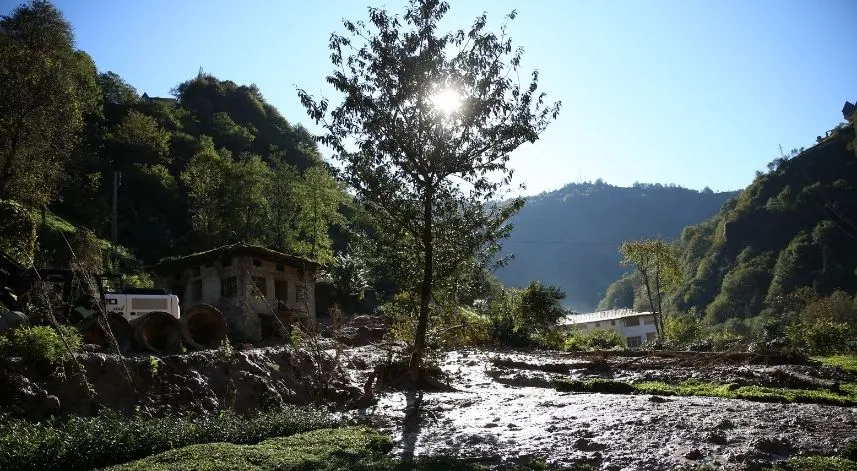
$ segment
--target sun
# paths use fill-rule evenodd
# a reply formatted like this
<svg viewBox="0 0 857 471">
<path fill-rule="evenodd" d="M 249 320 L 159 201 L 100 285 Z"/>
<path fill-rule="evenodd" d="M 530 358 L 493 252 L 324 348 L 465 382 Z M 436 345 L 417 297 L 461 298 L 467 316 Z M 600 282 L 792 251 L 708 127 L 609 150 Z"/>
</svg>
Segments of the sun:
<svg viewBox="0 0 857 471">
<path fill-rule="evenodd" d="M 443 88 L 434 94 L 431 98 L 433 106 L 445 114 L 452 114 L 460 108 L 462 99 L 460 95 L 456 90 L 449 88 Z"/>
</svg>

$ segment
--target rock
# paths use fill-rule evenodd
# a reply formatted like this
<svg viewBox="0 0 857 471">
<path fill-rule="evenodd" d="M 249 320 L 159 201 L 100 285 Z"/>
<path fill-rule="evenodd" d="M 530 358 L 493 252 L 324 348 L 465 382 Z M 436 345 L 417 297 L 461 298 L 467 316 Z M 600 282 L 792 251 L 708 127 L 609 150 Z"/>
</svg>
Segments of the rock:
<svg viewBox="0 0 857 471">
<path fill-rule="evenodd" d="M 655 403 L 664 403 L 669 401 L 669 400 L 660 396 L 659 396 L 654 395 L 649 397 L 649 401 Z"/>
<path fill-rule="evenodd" d="M 701 459 L 705 456 L 704 455 L 700 450 L 695 448 L 687 452 L 683 455 L 685 459 L 696 461 Z"/>
<path fill-rule="evenodd" d="M 593 451 L 602 450 L 606 448 L 606 446 L 602 444 L 593 441 L 589 439 L 584 437 L 579 437 L 574 443 L 575 447 L 580 450 L 585 451 Z"/>
<path fill-rule="evenodd" d="M 781 456 L 787 456 L 792 449 L 792 445 L 785 439 L 780 437 L 774 438 L 766 437 L 754 441 L 752 444 L 754 448 L 764 453 L 766 453 Z"/>
<path fill-rule="evenodd" d="M 707 442 L 720 445 L 724 445 L 728 443 L 726 435 L 720 432 L 710 432 L 706 438 Z"/>
<path fill-rule="evenodd" d="M 360 326 L 357 330 L 356 334 L 353 340 L 352 345 L 357 346 L 364 346 L 369 344 L 371 340 L 371 333 L 369 329 L 365 326 Z"/>
<path fill-rule="evenodd" d="M 29 320 L 26 315 L 18 311 L 0 311 L 0 336 L 15 329 L 22 327 L 28 327 L 30 324 Z"/>
<path fill-rule="evenodd" d="M 102 346 L 95 344 L 83 344 L 81 348 L 84 352 L 95 353 L 100 353 L 104 351 L 104 349 Z"/>
<path fill-rule="evenodd" d="M 719 422 L 714 428 L 719 430 L 730 429 L 734 428 L 735 426 L 732 421 L 728 419 L 724 419 Z"/>
</svg>

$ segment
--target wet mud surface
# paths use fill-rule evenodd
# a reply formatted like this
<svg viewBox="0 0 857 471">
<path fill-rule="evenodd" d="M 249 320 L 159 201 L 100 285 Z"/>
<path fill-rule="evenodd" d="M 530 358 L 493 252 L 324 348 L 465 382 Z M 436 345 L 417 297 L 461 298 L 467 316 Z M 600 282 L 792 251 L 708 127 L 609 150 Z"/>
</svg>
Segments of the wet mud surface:
<svg viewBox="0 0 857 471">
<path fill-rule="evenodd" d="M 727 383 L 783 386 L 782 381 L 810 381 L 821 385 L 843 381 L 855 381 L 854 375 L 836 369 L 809 365 L 771 365 L 745 356 L 738 360 L 695 356 L 676 358 L 640 357 L 591 357 L 566 354 L 518 353 L 466 350 L 447 353 L 439 362 L 455 392 L 380 391 L 377 404 L 352 412 L 353 416 L 371 422 L 391 432 L 397 441 L 397 453 L 404 457 L 426 455 L 452 455 L 490 464 L 516 463 L 537 457 L 556 464 L 590 463 L 604 470 L 656 470 L 710 464 L 719 469 L 758 469 L 771 462 L 797 454 L 831 454 L 850 440 L 857 440 L 857 412 L 855 408 L 810 404 L 780 404 L 705 397 L 672 397 L 558 392 L 549 386 L 552 378 L 584 379 L 602 377 L 628 381 L 651 379 L 678 381 L 691 378 Z M 390 352 L 369 346 L 346 351 L 342 360 L 356 383 L 362 383 L 373 367 L 390 357 Z"/>
</svg>

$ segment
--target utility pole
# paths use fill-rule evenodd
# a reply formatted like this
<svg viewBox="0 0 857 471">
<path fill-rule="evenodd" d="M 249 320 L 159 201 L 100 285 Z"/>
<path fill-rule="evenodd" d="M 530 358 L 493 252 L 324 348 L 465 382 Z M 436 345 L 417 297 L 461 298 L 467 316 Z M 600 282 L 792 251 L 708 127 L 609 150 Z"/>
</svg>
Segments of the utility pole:
<svg viewBox="0 0 857 471">
<path fill-rule="evenodd" d="M 121 171 L 113 171 L 113 188 L 112 211 L 112 219 L 111 223 L 112 235 L 112 241 L 115 246 L 117 244 L 118 234 L 118 188 L 121 183 Z"/>
</svg>

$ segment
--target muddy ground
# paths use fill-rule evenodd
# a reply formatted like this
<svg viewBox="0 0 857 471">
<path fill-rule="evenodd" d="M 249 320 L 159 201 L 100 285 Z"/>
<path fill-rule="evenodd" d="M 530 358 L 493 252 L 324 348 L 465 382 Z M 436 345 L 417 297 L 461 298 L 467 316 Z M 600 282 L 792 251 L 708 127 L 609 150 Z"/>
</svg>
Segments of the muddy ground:
<svg viewBox="0 0 857 471">
<path fill-rule="evenodd" d="M 779 404 L 701 397 L 564 393 L 550 387 L 551 378 L 583 378 L 604 377 L 626 380 L 656 379 L 674 381 L 691 378 L 738 384 L 781 385 L 784 380 L 796 382 L 810 378 L 822 385 L 857 379 L 837 369 L 810 365 L 778 365 L 754 364 L 753 356 L 714 360 L 711 356 L 687 355 L 679 357 L 598 357 L 564 354 L 463 350 L 445 354 L 439 362 L 457 391 L 423 393 L 386 391 L 379 394 L 377 404 L 351 413 L 390 431 L 398 441 L 397 453 L 405 457 L 423 455 L 453 455 L 488 464 L 512 463 L 537 458 L 560 464 L 587 462 L 606 470 L 657 470 L 709 464 L 725 469 L 754 469 L 795 454 L 808 453 L 831 454 L 849 440 L 857 440 L 857 412 L 854 408 L 809 404 Z M 355 382 L 363 382 L 373 366 L 389 357 L 389 350 L 370 346 L 345 351 L 345 362 Z M 757 362 L 768 363 L 765 358 L 757 357 Z M 421 413 L 412 413 L 417 403 Z"/>
<path fill-rule="evenodd" d="M 857 436 L 857 408 L 809 404 L 778 404 L 716 398 L 557 392 L 552 386 L 553 379 L 610 378 L 623 381 L 660 380 L 671 382 L 694 379 L 741 385 L 836 389 L 838 382 L 857 382 L 857 375 L 797 358 L 770 357 L 761 354 L 631 353 L 579 354 L 465 349 L 446 353 L 434 359 L 455 391 L 415 393 L 375 384 L 374 405 L 365 397 L 367 377 L 380 365 L 403 357 L 403 346 L 378 343 L 387 327 L 375 318 L 354 318 L 344 328 L 322 332 L 322 337 L 298 349 L 282 346 L 232 351 L 208 351 L 160 357 L 142 355 L 123 358 L 101 353 L 85 353 L 77 359 L 86 371 L 86 383 L 81 380 L 75 362 L 68 362 L 59 372 L 44 372 L 13 358 L 0 359 L 0 411 L 36 420 L 55 414 L 93 415 L 106 408 L 129 414 L 160 415 L 214 412 L 228 407 L 243 413 L 287 403 L 324 405 L 347 416 L 379 426 L 393 434 L 399 456 L 450 455 L 492 465 L 543 459 L 556 464 L 590 463 L 604 470 L 657 470 L 708 464 L 725 469 L 754 469 L 796 454 L 832 454 Z"/>
</svg>

